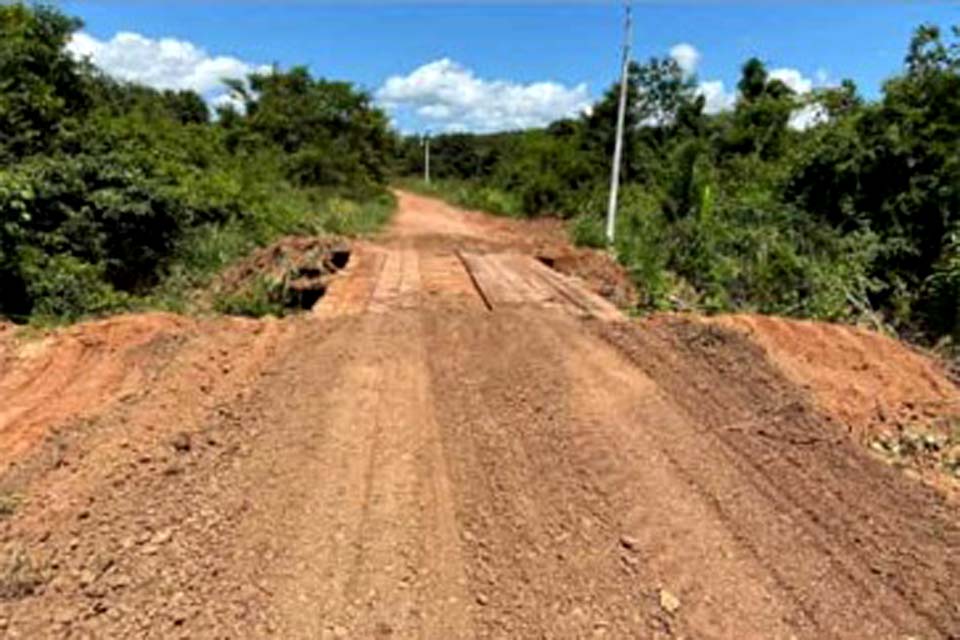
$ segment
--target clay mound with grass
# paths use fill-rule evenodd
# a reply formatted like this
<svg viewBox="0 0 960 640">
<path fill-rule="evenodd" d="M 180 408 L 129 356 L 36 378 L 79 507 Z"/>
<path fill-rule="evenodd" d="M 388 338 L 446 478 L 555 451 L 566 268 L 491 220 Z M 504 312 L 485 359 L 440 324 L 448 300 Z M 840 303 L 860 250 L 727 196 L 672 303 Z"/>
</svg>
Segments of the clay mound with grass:
<svg viewBox="0 0 960 640">
<path fill-rule="evenodd" d="M 351 253 L 346 241 L 336 236 L 310 237 L 293 236 L 283 238 L 268 246 L 260 249 L 228 269 L 217 279 L 210 290 L 212 307 L 227 314 L 259 316 L 271 314 L 282 315 L 292 310 L 310 310 L 325 293 L 332 277 L 347 266 Z"/>
</svg>

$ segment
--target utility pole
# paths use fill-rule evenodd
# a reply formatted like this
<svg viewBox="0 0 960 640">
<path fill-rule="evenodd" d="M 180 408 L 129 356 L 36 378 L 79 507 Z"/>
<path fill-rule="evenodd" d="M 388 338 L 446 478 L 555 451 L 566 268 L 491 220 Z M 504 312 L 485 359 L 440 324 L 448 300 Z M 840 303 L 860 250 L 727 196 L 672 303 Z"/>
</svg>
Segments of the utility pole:
<svg viewBox="0 0 960 640">
<path fill-rule="evenodd" d="M 430 133 L 428 130 L 423 138 L 424 154 L 424 181 L 428 186 L 430 183 Z"/>
<path fill-rule="evenodd" d="M 607 242 L 612 245 L 615 239 L 615 230 L 623 146 L 623 141 L 625 118 L 632 33 L 632 17 L 631 6 L 629 0 L 625 4 L 625 31 L 623 49 L 620 95 L 617 119 L 616 136 L 612 166 L 607 220 L 606 235 Z"/>
</svg>

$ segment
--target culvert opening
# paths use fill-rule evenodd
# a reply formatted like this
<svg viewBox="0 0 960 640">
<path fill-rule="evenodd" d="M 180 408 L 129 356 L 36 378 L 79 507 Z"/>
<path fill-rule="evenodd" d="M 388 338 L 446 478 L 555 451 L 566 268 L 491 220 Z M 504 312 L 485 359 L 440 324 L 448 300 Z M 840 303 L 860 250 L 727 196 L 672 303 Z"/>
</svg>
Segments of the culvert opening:
<svg viewBox="0 0 960 640">
<path fill-rule="evenodd" d="M 352 257 L 351 245 L 340 238 L 291 236 L 282 239 L 270 246 L 258 250 L 219 276 L 217 286 L 216 310 L 229 315 L 260 317 L 266 315 L 287 316 L 309 311 L 321 303 L 337 274 L 347 267 Z"/>
<path fill-rule="evenodd" d="M 555 269 L 556 260 L 552 257 L 540 255 L 536 256 L 536 260 L 547 267 L 551 269 Z"/>
<path fill-rule="evenodd" d="M 284 302 L 285 308 L 292 312 L 301 311 L 308 311 L 314 308 L 321 300 L 325 296 L 331 276 L 345 268 L 351 259 L 351 250 L 344 248 L 326 251 L 321 264 L 304 265 L 289 273 L 290 278 Z"/>
<path fill-rule="evenodd" d="M 323 274 L 323 270 L 317 267 L 302 267 L 293 273 L 292 276 L 295 279 L 305 278 L 310 279 L 320 278 Z"/>
<path fill-rule="evenodd" d="M 320 284 L 308 286 L 288 289 L 284 306 L 288 309 L 292 310 L 309 311 L 319 302 L 326 292 L 326 286 Z"/>
<path fill-rule="evenodd" d="M 351 258 L 351 251 L 346 249 L 340 249 L 332 252 L 330 259 L 331 263 L 335 269 L 340 270 L 344 269 L 348 264 Z"/>
</svg>

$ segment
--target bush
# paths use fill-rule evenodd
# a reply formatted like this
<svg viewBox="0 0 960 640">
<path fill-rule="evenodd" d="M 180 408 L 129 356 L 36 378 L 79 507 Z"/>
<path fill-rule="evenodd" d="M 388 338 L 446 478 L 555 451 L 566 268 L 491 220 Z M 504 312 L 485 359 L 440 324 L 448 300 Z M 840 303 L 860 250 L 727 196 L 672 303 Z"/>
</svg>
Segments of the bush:
<svg viewBox="0 0 960 640">
<path fill-rule="evenodd" d="M 285 283 L 272 280 L 263 276 L 254 280 L 252 284 L 239 292 L 218 297 L 214 301 L 214 309 L 220 313 L 251 317 L 261 317 L 271 315 L 278 317 L 284 316 L 285 311 L 284 300 L 286 296 Z"/>
<path fill-rule="evenodd" d="M 606 246 L 606 227 L 604 219 L 595 214 L 584 213 L 577 216 L 573 219 L 570 225 L 570 235 L 575 245 L 587 247 L 600 248 Z"/>
<path fill-rule="evenodd" d="M 101 266 L 88 264 L 73 256 L 61 254 L 49 256 L 33 248 L 26 250 L 22 260 L 22 271 L 27 293 L 35 302 L 32 311 L 34 317 L 46 322 L 59 320 L 72 321 L 87 315 L 112 312 L 129 307 L 130 297 L 117 291 L 107 283 Z"/>
<path fill-rule="evenodd" d="M 626 268 L 637 288 L 641 306 L 650 309 L 664 309 L 671 306 L 670 298 L 673 293 L 674 285 L 672 274 L 667 270 L 670 256 L 666 242 L 667 223 L 655 197 L 648 192 L 635 188 L 624 189 L 617 221 L 616 250 L 618 259 Z"/>
<path fill-rule="evenodd" d="M 940 335 L 949 336 L 955 344 L 960 344 L 960 223 L 947 236 L 941 261 L 937 264 L 934 272 L 924 284 L 922 292 L 926 320 Z"/>
</svg>

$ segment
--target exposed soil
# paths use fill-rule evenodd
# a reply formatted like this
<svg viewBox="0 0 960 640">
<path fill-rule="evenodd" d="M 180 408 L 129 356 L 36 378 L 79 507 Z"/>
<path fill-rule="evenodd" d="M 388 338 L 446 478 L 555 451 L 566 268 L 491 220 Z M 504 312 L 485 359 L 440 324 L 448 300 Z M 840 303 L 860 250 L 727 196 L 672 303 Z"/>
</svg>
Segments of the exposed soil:
<svg viewBox="0 0 960 640">
<path fill-rule="evenodd" d="M 130 316 L 77 326 L 28 341 L 0 328 L 0 544 L 0 636 L 14 638 L 898 638 L 960 638 L 960 510 L 945 494 L 887 464 L 867 448 L 879 405 L 892 416 L 910 403 L 924 415 L 946 419 L 958 390 L 930 360 L 892 341 L 854 330 L 745 317 L 711 320 L 670 316 L 627 322 L 593 280 L 560 273 L 538 259 L 559 242 L 549 229 L 458 210 L 419 196 L 400 194 L 400 210 L 383 238 L 352 244 L 350 262 L 325 282 L 326 294 L 312 313 L 279 320 L 187 319 L 164 315 Z"/>
<path fill-rule="evenodd" d="M 770 358 L 789 379 L 811 391 L 822 409 L 847 425 L 858 439 L 867 440 L 895 423 L 916 422 L 951 414 L 960 416 L 960 389 L 952 382 L 943 366 L 935 360 L 881 334 L 856 327 L 759 316 L 734 315 L 717 318 L 715 323 L 744 331 L 751 340 L 759 344 Z"/>
<path fill-rule="evenodd" d="M 957 497 L 960 487 L 960 389 L 943 363 L 884 335 L 856 327 L 759 316 L 734 315 L 712 319 L 708 321 L 741 332 L 763 349 L 765 354 L 792 383 L 806 391 L 819 410 L 837 421 L 839 427 L 847 430 L 853 439 L 890 462 L 921 474 L 925 480 Z"/>
</svg>

